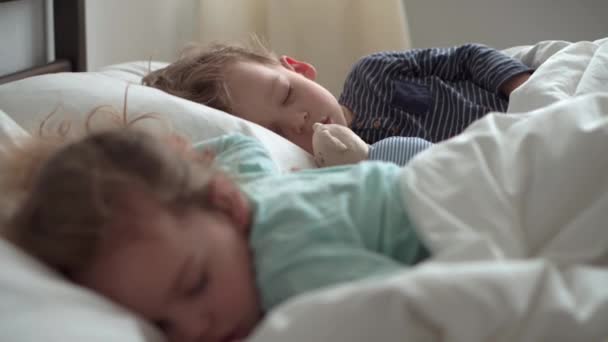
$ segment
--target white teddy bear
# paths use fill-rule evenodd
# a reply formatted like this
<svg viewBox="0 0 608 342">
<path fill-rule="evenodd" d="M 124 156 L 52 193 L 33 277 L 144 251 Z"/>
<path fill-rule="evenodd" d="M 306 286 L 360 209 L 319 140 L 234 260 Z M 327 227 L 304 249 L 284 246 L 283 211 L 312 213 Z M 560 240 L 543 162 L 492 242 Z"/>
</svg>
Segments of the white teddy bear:
<svg viewBox="0 0 608 342">
<path fill-rule="evenodd" d="M 316 163 L 319 167 L 324 167 L 357 163 L 364 160 L 379 160 L 391 162 L 401 165 L 405 165 L 414 155 L 432 145 L 431 143 L 423 139 L 410 137 L 389 137 L 370 145 L 365 142 L 350 129 L 348 127 L 336 124 L 329 124 L 315 123 L 313 126 L 313 136 L 312 141 L 314 158 Z"/>
</svg>

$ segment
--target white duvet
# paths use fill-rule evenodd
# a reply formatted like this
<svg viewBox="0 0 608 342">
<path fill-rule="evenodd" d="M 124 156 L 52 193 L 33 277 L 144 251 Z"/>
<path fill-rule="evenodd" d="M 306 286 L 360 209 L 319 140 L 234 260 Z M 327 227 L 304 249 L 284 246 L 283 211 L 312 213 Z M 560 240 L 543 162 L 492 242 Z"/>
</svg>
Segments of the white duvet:
<svg viewBox="0 0 608 342">
<path fill-rule="evenodd" d="M 250 340 L 255 342 L 302 341 L 364 342 L 368 341 L 602 341 L 608 338 L 608 40 L 578 43 L 552 42 L 514 51 L 515 55 L 538 69 L 526 84 L 512 94 L 509 110 L 513 115 L 490 115 L 474 124 L 463 134 L 418 155 L 402 173 L 402 184 L 408 211 L 420 233 L 435 255 L 430 261 L 383 281 L 346 285 L 298 297 L 271 313 Z"/>
</svg>

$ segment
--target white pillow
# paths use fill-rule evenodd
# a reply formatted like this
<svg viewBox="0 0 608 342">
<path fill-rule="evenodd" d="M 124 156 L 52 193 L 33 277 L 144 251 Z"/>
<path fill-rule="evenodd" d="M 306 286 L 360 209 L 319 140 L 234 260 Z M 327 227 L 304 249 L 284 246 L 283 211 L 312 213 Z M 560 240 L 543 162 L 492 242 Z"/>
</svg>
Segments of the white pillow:
<svg viewBox="0 0 608 342">
<path fill-rule="evenodd" d="M 63 342 L 100 341 L 149 342 L 163 340 L 156 330 L 130 313 L 92 292 L 68 282 L 40 262 L 19 250 L 0 237 L 0 341 L 28 342 L 51 341 Z M 6 148 L 19 144 L 28 134 L 0 109 L 0 174 L 4 170 Z M 12 209 L 13 203 L 4 190 L 0 190 L 0 230 L 5 217 Z"/>
<path fill-rule="evenodd" d="M 125 89 L 128 84 L 128 112 L 130 117 L 149 112 L 165 115 L 176 130 L 196 141 L 232 132 L 238 132 L 255 137 L 267 147 L 278 166 L 285 171 L 295 168 L 314 168 L 314 162 L 309 154 L 290 142 L 266 129 L 217 110 L 170 95 L 158 90 L 139 85 L 140 79 L 148 70 L 148 62 L 122 64 L 109 67 L 100 72 L 82 73 L 64 73 L 39 76 L 0 86 L 0 173 L 2 169 L 5 148 L 36 131 L 42 121 L 49 113 L 56 111 L 49 125 L 68 118 L 74 127 L 80 126 L 84 117 L 96 107 L 108 105 L 122 112 Z M 162 341 L 162 337 L 147 324 L 123 309 L 92 292 L 69 283 L 43 265 L 0 238 L 0 341 L 33 342 L 46 341 L 71 342 L 90 341 L 147 342 Z M 0 197 L 0 219 L 9 211 L 13 203 L 5 195 Z M 153 69 L 163 65 L 158 63 L 152 63 Z"/>
<path fill-rule="evenodd" d="M 4 154 L 6 148 L 18 144 L 20 139 L 27 137 L 28 133 L 24 130 L 11 118 L 7 114 L 0 110 L 0 157 Z"/>
<path fill-rule="evenodd" d="M 121 113 L 124 103 L 125 90 L 128 84 L 127 113 L 132 118 L 144 113 L 155 113 L 165 116 L 177 131 L 197 141 L 228 133 L 240 133 L 255 137 L 264 144 L 281 170 L 288 171 L 294 168 L 302 169 L 315 167 L 314 161 L 310 155 L 299 147 L 269 130 L 257 125 L 212 108 L 173 96 L 159 90 L 140 85 L 141 78 L 149 69 L 149 62 L 133 62 L 107 67 L 99 72 L 75 73 L 61 73 L 34 77 L 0 86 L 0 107 L 28 132 L 36 131 L 45 117 L 56 110 L 49 125 L 68 118 L 74 127 L 79 126 L 83 118 L 97 106 L 111 106 Z M 163 63 L 155 62 L 151 64 L 153 69 L 163 66 Z"/>
<path fill-rule="evenodd" d="M 7 115 L 0 109 L 0 175 L 3 171 L 2 167 L 6 162 L 5 160 L 7 149 L 18 145 L 20 140 L 29 136 L 26 132 Z M 0 224 L 12 210 L 14 204 L 8 196 L 0 196 Z M 6 194 L 5 189 L 0 189 L 0 193 Z"/>
<path fill-rule="evenodd" d="M 128 342 L 163 342 L 163 337 L 148 324 L 120 307 L 84 288 L 73 285 L 64 280 L 57 274 L 33 258 L 16 248 L 4 239 L 0 238 L 0 341 L 25 342 L 38 342 L 42 341 L 53 342 L 107 341 Z"/>
</svg>

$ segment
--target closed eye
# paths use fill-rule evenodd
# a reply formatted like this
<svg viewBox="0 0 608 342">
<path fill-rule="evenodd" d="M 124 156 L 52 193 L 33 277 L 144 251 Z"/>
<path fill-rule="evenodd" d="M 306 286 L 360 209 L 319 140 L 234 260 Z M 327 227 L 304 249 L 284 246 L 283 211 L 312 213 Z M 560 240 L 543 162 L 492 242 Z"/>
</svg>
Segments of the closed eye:
<svg viewBox="0 0 608 342">
<path fill-rule="evenodd" d="M 158 320 L 153 322 L 154 325 L 165 334 L 168 334 L 170 330 L 171 326 L 169 321 L 165 320 Z"/>
<path fill-rule="evenodd" d="M 293 88 L 290 84 L 289 86 L 286 95 L 283 100 L 282 105 L 288 105 L 292 102 L 293 96 Z"/>
<path fill-rule="evenodd" d="M 186 295 L 189 297 L 195 297 L 204 291 L 207 287 L 208 283 L 208 278 L 204 271 L 198 279 L 196 283 L 187 290 Z"/>
<path fill-rule="evenodd" d="M 283 136 L 283 132 L 281 128 L 275 125 L 273 125 L 268 128 L 273 131 L 275 133 L 279 135 Z"/>
</svg>

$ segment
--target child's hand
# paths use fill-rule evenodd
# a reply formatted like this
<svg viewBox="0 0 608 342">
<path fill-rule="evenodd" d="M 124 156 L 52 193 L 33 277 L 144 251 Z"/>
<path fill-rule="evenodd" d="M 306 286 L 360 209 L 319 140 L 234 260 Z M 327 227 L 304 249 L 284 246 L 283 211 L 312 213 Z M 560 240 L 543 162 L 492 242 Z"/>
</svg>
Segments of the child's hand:
<svg viewBox="0 0 608 342">
<path fill-rule="evenodd" d="M 214 151 L 209 149 L 206 149 L 201 152 L 197 154 L 197 160 L 206 164 L 211 164 L 214 160 L 216 155 Z"/>
<path fill-rule="evenodd" d="M 184 158 L 192 160 L 206 164 L 210 164 L 214 161 L 215 157 L 215 151 L 208 149 L 202 151 L 198 151 L 192 148 L 192 145 L 189 140 L 181 136 L 176 134 L 172 134 L 167 137 L 166 141 L 169 145 L 173 149 Z"/>
<path fill-rule="evenodd" d="M 524 73 L 513 76 L 509 79 L 503 83 L 499 90 L 500 91 L 501 91 L 505 96 L 510 97 L 511 92 L 520 86 L 529 79 L 531 73 Z"/>
</svg>

